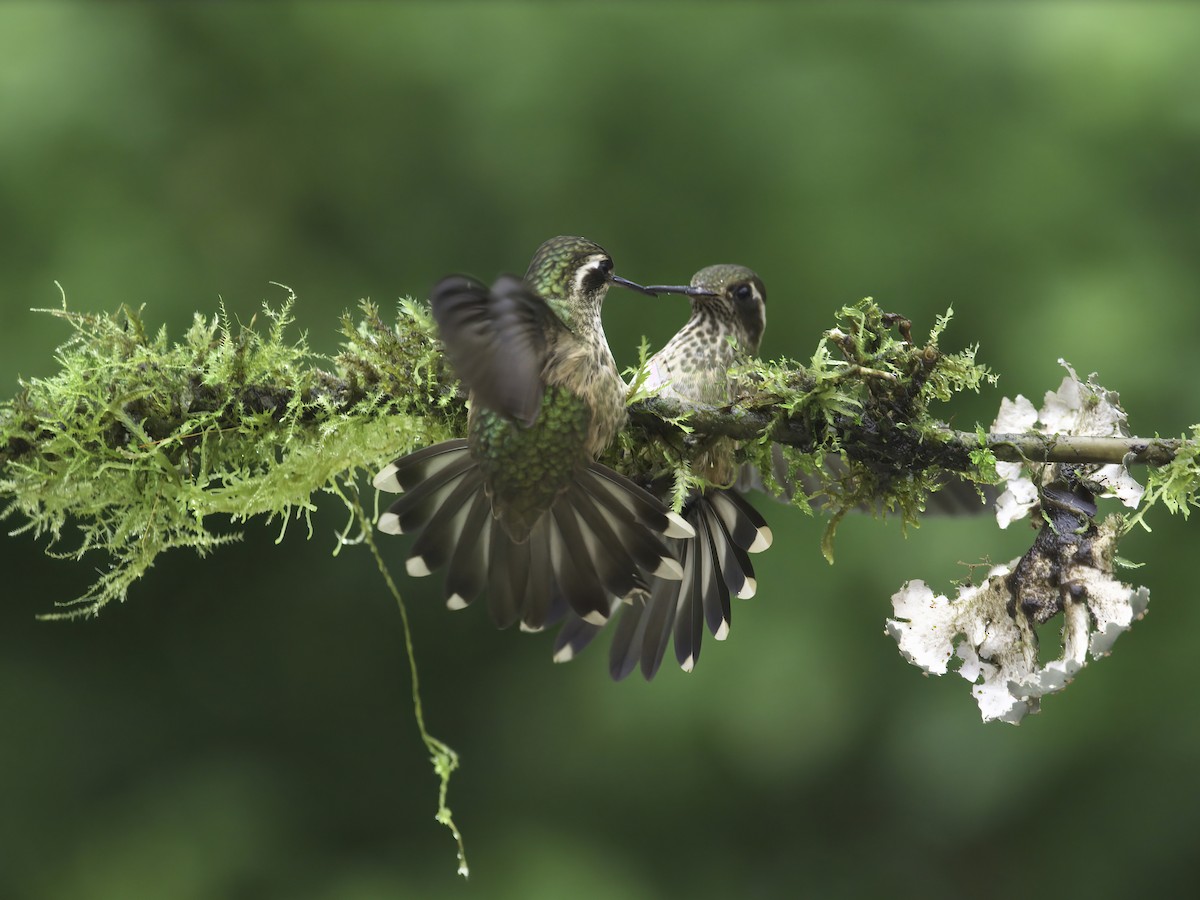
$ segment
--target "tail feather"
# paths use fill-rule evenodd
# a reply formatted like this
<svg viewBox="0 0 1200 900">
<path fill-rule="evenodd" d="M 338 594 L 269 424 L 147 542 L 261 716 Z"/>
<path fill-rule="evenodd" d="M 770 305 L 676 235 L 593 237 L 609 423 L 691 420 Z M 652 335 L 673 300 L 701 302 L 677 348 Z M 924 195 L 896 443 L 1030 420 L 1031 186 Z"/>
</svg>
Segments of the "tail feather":
<svg viewBox="0 0 1200 900">
<path fill-rule="evenodd" d="M 644 679 L 651 680 L 660 668 L 673 632 L 674 621 L 677 610 L 676 598 L 679 590 L 679 586 L 660 581 L 653 587 L 648 603 L 641 613 L 646 622 L 643 641 L 641 661 L 641 669 Z"/>
<path fill-rule="evenodd" d="M 684 508 L 684 517 L 696 536 L 694 540 L 668 540 L 668 548 L 682 563 L 681 580 L 651 579 L 649 591 L 635 591 L 626 604 L 621 604 L 610 649 L 609 666 L 613 679 L 622 680 L 639 665 L 646 680 L 654 678 L 672 638 L 678 663 L 687 672 L 697 664 L 705 630 L 721 641 L 727 637 L 731 626 L 731 596 L 746 598 L 754 595 L 756 584 L 749 554 L 762 551 L 770 542 L 770 530 L 760 514 L 744 499 L 730 491 L 711 489 L 694 493 Z M 563 661 L 579 654 L 602 629 L 568 613 L 556 644 L 556 660 Z"/>
<path fill-rule="evenodd" d="M 614 500 L 623 506 L 651 531 L 668 537 L 681 538 L 694 536 L 694 529 L 679 516 L 665 509 L 662 503 L 650 493 L 624 476 L 594 461 L 589 466 L 585 477 L 590 476 L 593 485 L 598 486 L 603 492 L 597 495 Z"/>
<path fill-rule="evenodd" d="M 555 635 L 553 660 L 560 663 L 570 661 L 589 644 L 602 631 L 603 626 L 593 624 L 576 615 L 570 615 L 565 618 L 563 625 Z M 618 627 L 624 624 L 626 617 L 622 616 Z"/>
<path fill-rule="evenodd" d="M 747 550 L 740 546 L 725 524 L 725 519 L 709 510 L 705 515 L 711 526 L 719 535 L 712 541 L 714 550 L 718 555 L 718 565 L 727 589 L 741 599 L 748 599 L 754 595 L 756 588 L 752 565 L 749 559 Z M 703 510 L 707 502 L 713 498 L 696 497 L 697 508 Z M 741 529 L 744 535 L 746 530 Z"/>
<path fill-rule="evenodd" d="M 557 588 L 550 557 L 550 531 L 553 521 L 551 516 L 543 516 L 535 525 L 529 540 L 529 573 L 520 627 L 526 631 L 541 631 L 550 619 Z"/>
<path fill-rule="evenodd" d="M 556 537 L 551 543 L 552 567 L 557 581 L 573 611 L 585 619 L 596 624 L 606 622 L 610 609 L 608 597 L 593 563 L 592 556 L 580 530 L 575 509 L 569 504 L 556 502 L 551 511 L 556 528 L 550 530 Z"/>
<path fill-rule="evenodd" d="M 519 570 L 520 564 L 514 562 L 515 548 L 522 547 L 527 551 L 527 545 L 515 545 L 502 527 L 491 527 L 488 574 L 488 610 L 494 625 L 500 629 L 508 628 L 520 618 L 520 596 L 514 592 L 514 569 Z"/>
<path fill-rule="evenodd" d="M 487 580 L 490 531 L 494 526 L 488 499 L 484 491 L 478 491 L 474 497 L 455 544 L 445 579 L 445 594 L 447 606 L 453 609 L 465 608 L 481 593 Z"/>
<path fill-rule="evenodd" d="M 706 624 L 716 639 L 723 640 L 727 637 L 731 623 L 730 592 L 721 568 L 721 563 L 727 543 L 726 536 L 718 517 L 701 501 L 698 505 L 696 520 L 703 530 L 691 549 L 698 555 L 701 586 Z"/>
<path fill-rule="evenodd" d="M 373 486 L 379 490 L 395 493 L 401 493 L 412 488 L 456 460 L 467 451 L 467 442 L 461 438 L 442 442 L 406 455 L 386 466 L 373 478 Z"/>
<path fill-rule="evenodd" d="M 379 518 L 378 527 L 383 531 L 394 534 L 409 533 L 425 526 L 453 493 L 459 480 L 469 471 L 475 468 L 473 460 L 464 454 L 439 469 L 436 473 L 404 493 L 388 507 L 387 511 Z"/>
<path fill-rule="evenodd" d="M 649 619 L 646 615 L 648 598 L 643 592 L 631 598 L 627 609 L 623 611 L 617 623 L 610 648 L 609 663 L 610 677 L 618 681 L 628 676 L 637 666 L 641 657 L 642 649 L 646 644 L 646 630 Z"/>
<path fill-rule="evenodd" d="M 688 547 L 685 552 L 686 557 L 683 561 L 684 572 L 679 591 L 674 630 L 674 642 L 676 661 L 685 672 L 691 672 L 698 660 L 703 633 L 703 612 L 702 579 L 698 570 L 699 557 L 704 556 L 695 552 L 696 547 Z"/>
<path fill-rule="evenodd" d="M 661 549 L 661 554 L 655 549 L 650 557 L 642 560 L 640 566 L 630 549 L 631 544 L 636 546 L 642 537 L 652 537 L 639 529 L 635 529 L 623 540 L 622 533 L 613 529 L 604 513 L 586 491 L 574 486 L 557 502 L 569 502 L 579 517 L 588 553 L 606 591 L 618 597 L 626 596 L 636 588 L 646 586 L 639 572 L 639 568 L 654 565 L 657 570 L 667 549 L 653 540 Z"/>
<path fill-rule="evenodd" d="M 676 614 L 677 598 L 681 586 L 677 583 L 657 580 L 649 592 L 634 596 L 618 621 L 610 648 L 609 661 L 610 676 L 617 681 L 624 679 L 640 665 L 643 678 L 652 680 L 661 665 L 672 633 Z"/>
<path fill-rule="evenodd" d="M 681 573 L 675 555 L 658 535 L 663 532 L 648 530 L 646 520 L 638 516 L 628 503 L 623 502 L 622 493 L 626 486 L 620 482 L 603 478 L 589 471 L 578 483 L 579 492 L 586 495 L 593 502 L 584 504 L 582 497 L 576 500 L 577 505 L 587 507 L 604 518 L 614 532 L 614 539 L 633 560 L 638 571 L 677 579 Z M 627 592 L 614 589 L 613 593 L 623 597 Z M 653 526 L 661 526 L 663 519 L 654 519 Z M 666 525 L 671 531 L 673 523 L 668 518 Z M 641 499 L 634 495 L 635 500 Z"/>
<path fill-rule="evenodd" d="M 749 552 L 760 552 L 768 548 L 772 541 L 772 533 L 761 514 L 738 493 L 726 490 L 704 492 L 700 496 L 701 501 L 707 503 L 715 513 L 719 515 L 734 544 Z"/>
<path fill-rule="evenodd" d="M 509 589 L 518 614 L 515 621 L 524 623 L 529 597 L 528 587 L 533 574 L 531 570 L 531 548 L 528 541 L 511 543 L 507 552 L 507 565 L 509 581 Z"/>
<path fill-rule="evenodd" d="M 589 463 L 534 523 L 526 539 L 516 540 L 496 517 L 487 478 L 464 440 L 455 440 L 417 451 L 386 466 L 373 480 L 378 488 L 400 494 L 379 519 L 378 528 L 391 533 L 419 533 L 405 562 L 410 575 L 423 576 L 447 567 L 443 588 L 448 608 L 462 609 L 486 592 L 490 619 L 501 629 L 519 622 L 523 630 L 535 631 L 560 618 L 578 618 L 583 624 L 558 644 L 568 656 L 591 640 L 588 629 L 603 624 L 623 598 L 638 593 L 652 597 L 651 584 L 663 579 L 678 579 L 684 573 L 671 548 L 696 532 L 683 518 L 669 513 L 657 498 L 628 479 L 599 464 Z"/>
<path fill-rule="evenodd" d="M 476 499 L 482 494 L 482 475 L 477 468 L 469 468 L 457 481 L 456 485 L 430 518 L 414 543 L 406 563 L 409 573 L 415 575 L 426 575 L 442 567 L 449 559 L 462 539 L 463 531 Z"/>
</svg>

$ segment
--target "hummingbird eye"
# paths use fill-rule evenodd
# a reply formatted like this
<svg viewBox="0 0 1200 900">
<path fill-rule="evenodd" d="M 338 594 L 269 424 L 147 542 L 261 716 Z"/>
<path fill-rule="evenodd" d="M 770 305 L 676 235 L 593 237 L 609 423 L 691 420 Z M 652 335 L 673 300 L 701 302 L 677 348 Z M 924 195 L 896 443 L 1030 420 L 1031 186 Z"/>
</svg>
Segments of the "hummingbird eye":
<svg viewBox="0 0 1200 900">
<path fill-rule="evenodd" d="M 753 296 L 753 289 L 749 283 L 742 283 L 734 289 L 734 298 L 740 302 L 747 302 L 751 300 Z"/>
</svg>

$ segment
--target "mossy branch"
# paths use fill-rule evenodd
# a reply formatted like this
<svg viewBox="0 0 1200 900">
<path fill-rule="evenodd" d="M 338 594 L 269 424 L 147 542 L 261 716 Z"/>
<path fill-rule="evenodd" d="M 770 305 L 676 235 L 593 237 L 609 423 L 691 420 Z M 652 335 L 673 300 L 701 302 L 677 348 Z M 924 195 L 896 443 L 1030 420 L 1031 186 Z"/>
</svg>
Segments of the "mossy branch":
<svg viewBox="0 0 1200 900">
<path fill-rule="evenodd" d="M 292 518 L 309 518 L 316 494 L 333 493 L 403 452 L 462 433 L 466 421 L 463 397 L 443 362 L 427 306 L 403 300 L 396 323 L 386 324 L 369 302 L 341 320 L 342 349 L 330 359 L 310 352 L 303 336 L 289 337 L 294 296 L 282 303 L 243 325 L 232 323 L 223 309 L 213 317 L 197 316 L 180 342 L 146 328 L 140 311 L 124 309 L 113 315 L 51 310 L 73 330 L 57 354 L 60 370 L 49 378 L 28 380 L 14 399 L 0 405 L 0 496 L 4 515 L 23 521 L 16 529 L 49 538 L 49 552 L 75 559 L 94 548 L 108 553 L 113 563 L 85 596 L 62 603 L 56 616 L 90 615 L 125 593 L 165 549 L 187 546 L 203 554 L 237 536 L 222 525 L 261 516 L 279 521 L 281 537 Z M 691 484 L 688 462 L 716 437 L 735 437 L 768 486 L 797 472 L 818 473 L 826 456 L 836 454 L 848 463 L 834 483 L 821 486 L 833 511 L 868 503 L 913 517 L 947 470 L 994 481 L 986 463 L 1001 460 L 1168 463 L 1193 443 L 1178 440 L 989 435 L 953 431 L 933 416 L 930 407 L 993 378 L 969 350 L 945 354 L 937 344 L 948 317 L 940 318 L 923 346 L 913 343 L 907 320 L 884 313 L 870 300 L 841 311 L 838 327 L 826 332 L 808 364 L 754 361 L 737 374 L 742 388 L 736 405 L 720 409 L 675 405 L 660 397 L 641 397 L 631 405 L 631 423 L 604 461 L 637 478 L 673 472 L 677 484 Z M 64 549 L 68 523 L 79 529 L 79 542 Z M 1175 486 L 1191 484 L 1176 471 Z"/>
</svg>

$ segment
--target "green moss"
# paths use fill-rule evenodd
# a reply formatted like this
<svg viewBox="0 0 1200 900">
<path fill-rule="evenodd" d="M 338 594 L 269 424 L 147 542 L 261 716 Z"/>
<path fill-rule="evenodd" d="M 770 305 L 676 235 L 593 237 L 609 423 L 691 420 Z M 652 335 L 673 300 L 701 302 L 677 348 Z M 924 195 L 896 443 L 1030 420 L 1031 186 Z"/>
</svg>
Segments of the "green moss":
<svg viewBox="0 0 1200 900">
<path fill-rule="evenodd" d="M 912 342 L 910 322 L 885 312 L 869 298 L 839 311 L 837 326 L 824 334 L 806 366 L 790 360 L 750 361 L 737 373 L 745 390 L 731 409 L 716 411 L 692 409 L 675 416 L 639 394 L 638 403 L 649 404 L 658 418 L 640 421 L 645 433 L 634 432 L 622 442 L 620 460 L 651 471 L 675 472 L 676 485 L 695 480 L 687 466 L 713 438 L 713 424 L 727 426 L 741 417 L 757 423 L 740 445 L 739 456 L 756 469 L 769 492 L 791 494 L 793 504 L 807 510 L 814 499 L 833 513 L 824 543 L 827 556 L 838 521 L 848 510 L 862 508 L 883 514 L 898 513 L 905 524 L 916 523 L 930 493 L 937 489 L 946 470 L 964 471 L 976 464 L 961 447 L 948 444 L 949 428 L 932 414 L 932 406 L 995 379 L 975 361 L 975 348 L 948 354 L 938 348 L 938 340 L 950 320 L 950 312 L 938 319 L 923 346 Z M 979 480 L 996 481 L 993 467 L 972 473 Z"/>
<path fill-rule="evenodd" d="M 1163 466 L 1150 469 L 1147 476 L 1146 488 L 1139 509 L 1127 519 L 1126 531 L 1138 524 L 1149 532 L 1150 528 L 1145 521 L 1145 514 L 1159 502 L 1170 512 L 1188 518 L 1193 508 L 1200 508 L 1200 425 L 1193 425 L 1190 436 L 1184 435 L 1182 445 L 1171 462 Z"/>
<path fill-rule="evenodd" d="M 202 554 L 239 536 L 227 527 L 260 515 L 279 522 L 282 531 L 293 518 L 309 518 L 315 495 L 414 446 L 446 437 L 462 423 L 462 407 L 443 380 L 431 321 L 417 304 L 404 303 L 397 329 L 384 327 L 373 307 L 364 303 L 359 321 L 343 318 L 344 351 L 331 361 L 310 352 L 303 337 L 290 337 L 292 297 L 278 309 L 264 306 L 261 320 L 235 327 L 223 311 L 210 319 L 197 315 L 181 342 L 171 343 L 163 330 L 148 333 L 140 313 L 123 307 L 115 316 L 53 310 L 73 331 L 56 353 L 60 368 L 55 376 L 23 382 L 19 396 L 0 408 L 0 495 L 6 502 L 3 515 L 26 520 L 18 529 L 49 539 L 50 552 L 77 560 L 93 548 L 109 554 L 112 564 L 84 596 L 64 603 L 54 616 L 93 615 L 109 602 L 120 599 L 163 551 L 186 546 Z M 79 531 L 79 542 L 66 547 L 69 522 Z"/>
</svg>

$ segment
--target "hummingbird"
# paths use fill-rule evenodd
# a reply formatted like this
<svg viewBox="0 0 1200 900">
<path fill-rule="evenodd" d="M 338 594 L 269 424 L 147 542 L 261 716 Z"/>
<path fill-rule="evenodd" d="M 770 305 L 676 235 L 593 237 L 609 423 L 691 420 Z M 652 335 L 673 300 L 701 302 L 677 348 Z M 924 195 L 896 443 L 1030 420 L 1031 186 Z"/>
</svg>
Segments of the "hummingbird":
<svg viewBox="0 0 1200 900">
<path fill-rule="evenodd" d="M 682 508 L 682 517 L 697 535 L 692 541 L 670 541 L 683 570 L 681 580 L 652 579 L 650 586 L 628 594 L 610 648 L 610 675 L 620 681 L 639 665 L 647 681 L 657 672 L 672 634 L 677 662 L 686 671 L 692 671 L 698 659 L 705 625 L 718 641 L 728 637 L 731 618 L 730 597 L 750 598 L 757 588 L 749 555 L 769 548 L 773 536 L 763 517 L 734 488 L 739 472 L 733 439 L 717 438 L 692 461 L 693 471 L 709 485 L 692 493 Z M 659 395 L 688 403 L 718 406 L 729 405 L 738 391 L 736 367 L 757 352 L 765 328 L 766 290 L 761 278 L 751 269 L 734 265 L 714 265 L 697 272 L 686 292 L 691 300 L 691 318 L 647 363 L 647 388 L 657 388 Z M 600 626 L 568 612 L 556 637 L 554 660 L 561 663 L 575 657 L 599 632 Z M 663 493 L 669 490 L 669 483 L 658 486 Z"/>
<path fill-rule="evenodd" d="M 409 453 L 386 466 L 372 480 L 378 490 L 402 494 L 379 518 L 377 528 L 391 534 L 420 532 L 406 559 L 406 572 L 419 578 L 445 566 L 444 598 L 449 609 L 464 609 L 486 590 L 490 617 L 500 629 L 519 622 L 523 630 L 541 630 L 550 612 L 562 604 L 587 624 L 602 625 L 611 611 L 611 597 L 646 589 L 650 580 L 679 579 L 684 572 L 666 542 L 691 538 L 692 528 L 651 493 L 596 460 L 625 423 L 625 388 L 603 331 L 600 308 L 612 284 L 654 296 L 654 292 L 614 274 L 612 257 L 599 245 L 579 236 L 558 236 L 543 243 L 536 251 L 523 278 L 501 274 L 490 288 L 470 276 L 450 275 L 435 284 L 429 299 L 447 359 L 468 393 L 468 435 Z M 665 286 L 663 292 L 683 293 L 687 286 Z"/>
</svg>

